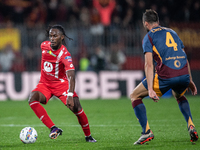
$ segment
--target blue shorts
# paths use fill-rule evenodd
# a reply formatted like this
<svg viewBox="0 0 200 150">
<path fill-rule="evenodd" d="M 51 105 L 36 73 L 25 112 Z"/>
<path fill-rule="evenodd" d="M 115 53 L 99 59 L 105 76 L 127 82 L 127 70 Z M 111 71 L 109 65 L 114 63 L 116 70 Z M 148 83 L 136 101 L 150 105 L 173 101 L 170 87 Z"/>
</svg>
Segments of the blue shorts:
<svg viewBox="0 0 200 150">
<path fill-rule="evenodd" d="M 160 97 L 164 94 L 169 90 L 171 89 L 175 92 L 181 95 L 185 95 L 183 94 L 185 93 L 188 86 L 190 82 L 190 76 L 188 75 L 184 75 L 180 76 L 167 79 L 163 79 L 161 78 L 156 74 L 155 73 L 154 79 L 153 88 L 157 95 Z M 146 89 L 148 89 L 147 86 L 147 82 L 146 77 L 142 82 Z"/>
</svg>

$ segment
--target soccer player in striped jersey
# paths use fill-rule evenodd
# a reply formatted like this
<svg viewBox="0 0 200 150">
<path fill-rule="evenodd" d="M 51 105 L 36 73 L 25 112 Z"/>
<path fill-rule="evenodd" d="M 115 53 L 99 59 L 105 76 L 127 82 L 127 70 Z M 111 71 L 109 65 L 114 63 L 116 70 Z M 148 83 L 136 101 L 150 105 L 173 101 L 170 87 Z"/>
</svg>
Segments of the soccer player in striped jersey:
<svg viewBox="0 0 200 150">
<path fill-rule="evenodd" d="M 44 108 L 41 104 L 47 104 L 49 100 L 52 96 L 55 96 L 61 100 L 77 117 L 78 121 L 82 128 L 85 135 L 86 142 L 96 142 L 96 140 L 91 136 L 89 124 L 88 119 L 80 103 L 79 98 L 76 92 L 74 91 L 75 87 L 75 69 L 72 60 L 71 55 L 67 49 L 63 44 L 65 44 L 64 38 L 67 37 L 65 33 L 64 28 L 60 25 L 50 26 L 47 30 L 47 35 L 51 41 L 44 41 L 41 45 L 42 54 L 41 67 L 41 75 L 40 80 L 38 84 L 35 89 L 31 93 L 29 99 L 29 104 L 31 108 L 37 116 L 50 130 L 49 138 L 56 139 L 60 135 L 62 135 L 62 129 L 58 128 L 52 121 Z"/>
<path fill-rule="evenodd" d="M 142 18 L 144 27 L 148 32 L 145 36 L 143 40 L 143 51 L 145 58 L 145 73 L 146 77 L 133 91 L 130 96 L 132 104 L 136 117 L 137 117 L 142 128 L 142 134 L 140 138 L 133 145 L 143 144 L 146 142 L 154 139 L 154 135 L 150 128 L 147 118 L 145 105 L 143 104 L 142 99 L 147 96 L 148 96 L 156 102 L 159 101 L 159 97 L 160 97 L 170 89 L 172 89 L 173 95 L 177 101 L 180 109 L 187 123 L 187 126 L 190 137 L 190 141 L 193 142 L 198 140 L 198 135 L 194 125 L 188 101 L 184 94 L 188 88 L 190 89 L 193 95 L 197 95 L 197 89 L 193 81 L 189 65 L 186 54 L 184 51 L 184 47 L 183 43 L 178 36 L 176 32 L 171 29 L 163 27 L 159 25 L 159 20 L 157 12 L 153 10 L 149 9 L 144 13 Z M 153 63 L 155 63 L 155 69 Z M 156 70 L 154 74 L 154 69 Z"/>
</svg>

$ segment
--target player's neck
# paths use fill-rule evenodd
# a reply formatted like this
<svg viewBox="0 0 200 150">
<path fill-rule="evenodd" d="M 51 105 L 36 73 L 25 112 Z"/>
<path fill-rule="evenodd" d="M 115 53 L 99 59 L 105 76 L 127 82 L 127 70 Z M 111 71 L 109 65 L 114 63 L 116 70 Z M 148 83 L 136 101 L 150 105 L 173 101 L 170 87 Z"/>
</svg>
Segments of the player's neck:
<svg viewBox="0 0 200 150">
<path fill-rule="evenodd" d="M 52 51 L 56 51 L 60 49 L 62 45 L 57 46 L 59 47 L 53 47 L 51 46 Z"/>
<path fill-rule="evenodd" d="M 152 26 L 149 27 L 149 31 L 150 30 L 159 26 L 159 24 L 158 23 L 154 23 L 150 25 Z"/>
</svg>

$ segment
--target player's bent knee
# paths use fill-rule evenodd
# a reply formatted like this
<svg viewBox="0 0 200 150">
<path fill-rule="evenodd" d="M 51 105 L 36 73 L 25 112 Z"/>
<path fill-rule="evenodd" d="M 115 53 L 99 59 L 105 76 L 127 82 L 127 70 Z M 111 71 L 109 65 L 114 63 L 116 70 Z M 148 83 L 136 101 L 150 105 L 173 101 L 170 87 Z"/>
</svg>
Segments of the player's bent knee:
<svg viewBox="0 0 200 150">
<path fill-rule="evenodd" d="M 40 94 L 40 92 L 36 91 L 33 92 L 32 91 L 29 97 L 28 102 L 29 104 L 33 102 L 34 101 L 39 101 L 41 103 L 46 101 L 46 99 L 44 95 Z"/>
<path fill-rule="evenodd" d="M 82 108 L 82 106 L 81 105 L 78 97 L 74 97 L 73 100 L 74 98 L 74 105 L 73 112 L 77 112 L 81 110 Z"/>
<path fill-rule="evenodd" d="M 134 98 L 133 94 L 130 94 L 130 99 L 132 103 L 134 99 L 133 96 Z"/>
<path fill-rule="evenodd" d="M 130 96 L 131 102 L 132 102 L 137 99 L 139 99 L 136 97 L 138 96 L 134 94 L 134 92 L 130 94 Z"/>
<path fill-rule="evenodd" d="M 131 100 L 134 96 L 134 94 L 132 92 L 130 95 Z"/>
<path fill-rule="evenodd" d="M 29 96 L 28 102 L 29 104 L 33 102 L 34 100 L 34 95 L 33 97 L 34 93 L 32 92 Z"/>
<path fill-rule="evenodd" d="M 131 98 L 131 102 L 132 104 L 135 100 L 139 100 L 135 98 Z"/>
</svg>

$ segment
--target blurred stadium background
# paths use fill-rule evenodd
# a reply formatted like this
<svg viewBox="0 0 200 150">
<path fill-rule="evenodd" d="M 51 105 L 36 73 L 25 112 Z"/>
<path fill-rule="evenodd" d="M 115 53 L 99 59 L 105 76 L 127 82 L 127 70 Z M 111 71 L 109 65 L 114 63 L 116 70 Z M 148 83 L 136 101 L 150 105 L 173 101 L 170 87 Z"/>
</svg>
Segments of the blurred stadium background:
<svg viewBox="0 0 200 150">
<path fill-rule="evenodd" d="M 200 82 L 199 78 L 200 72 L 200 44 L 199 40 L 200 32 L 200 2 L 197 0 L 161 0 L 70 0 L 0 0 L 0 100 L 15 99 L 22 99 L 26 98 L 29 92 L 34 88 L 35 84 L 31 82 L 34 77 L 33 73 L 38 75 L 40 70 L 40 63 L 41 53 L 40 46 L 41 42 L 48 39 L 45 35 L 45 31 L 48 25 L 61 24 L 65 29 L 67 36 L 74 40 L 67 40 L 67 49 L 71 52 L 76 70 L 80 77 L 77 84 L 88 84 L 91 89 L 84 88 L 89 95 L 84 98 L 95 98 L 101 97 L 109 98 L 109 95 L 106 96 L 106 92 L 111 91 L 110 98 L 117 98 L 124 95 L 128 95 L 132 89 L 127 89 L 134 87 L 144 76 L 144 63 L 142 49 L 142 39 L 146 33 L 143 28 L 141 20 L 142 14 L 146 9 L 153 9 L 157 11 L 159 15 L 161 25 L 174 29 L 178 34 L 184 43 L 186 52 L 191 66 L 193 77 L 198 89 L 200 89 Z M 138 72 L 143 75 L 130 82 L 135 82 L 132 86 L 127 86 L 130 77 L 126 77 L 126 84 L 122 80 L 127 72 L 131 77 Z M 118 85 L 114 85 L 110 82 L 110 89 L 104 92 L 104 97 L 100 94 L 106 87 L 108 82 L 99 81 L 104 77 L 111 75 L 105 79 L 110 80 L 117 80 Z M 92 91 L 91 84 L 86 81 L 91 77 L 95 78 L 91 81 L 100 86 L 97 91 Z M 88 77 L 83 79 L 85 82 L 81 82 L 80 79 L 84 75 Z M 113 89 L 120 91 L 120 94 L 112 91 Z M 82 91 L 83 99 L 84 97 L 84 91 Z M 27 87 L 32 84 L 31 88 Z M 92 97 L 91 92 L 95 95 Z M 111 97 L 116 94 L 117 96 Z"/>
</svg>

